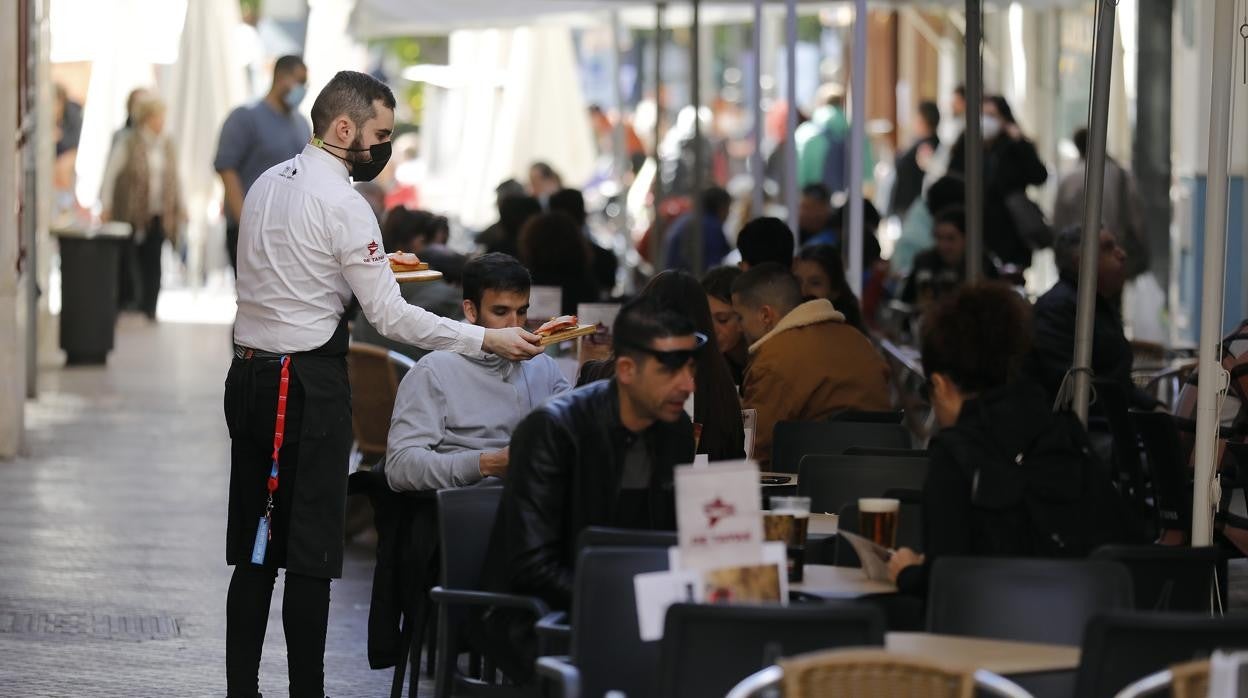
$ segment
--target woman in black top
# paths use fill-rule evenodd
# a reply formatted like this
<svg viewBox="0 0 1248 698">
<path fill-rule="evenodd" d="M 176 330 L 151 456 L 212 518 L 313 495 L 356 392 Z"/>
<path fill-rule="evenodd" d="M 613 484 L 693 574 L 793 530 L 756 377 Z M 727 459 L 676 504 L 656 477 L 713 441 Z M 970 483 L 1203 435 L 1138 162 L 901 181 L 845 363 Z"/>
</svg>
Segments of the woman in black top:
<svg viewBox="0 0 1248 698">
<path fill-rule="evenodd" d="M 1055 413 L 1042 388 L 1018 378 L 1029 347 L 1032 329 L 1029 306 L 1007 286 L 992 282 L 963 288 L 933 308 L 924 327 L 921 350 L 933 410 L 941 429 L 929 446 L 930 465 L 923 493 L 924 555 L 903 547 L 892 556 L 889 572 L 902 592 L 925 597 L 931 561 L 940 556 L 1000 556 L 1079 557 L 1108 542 L 1136 542 L 1129 517 L 1107 472 L 1091 454 L 1086 433 L 1078 419 L 1068 412 Z"/>
</svg>

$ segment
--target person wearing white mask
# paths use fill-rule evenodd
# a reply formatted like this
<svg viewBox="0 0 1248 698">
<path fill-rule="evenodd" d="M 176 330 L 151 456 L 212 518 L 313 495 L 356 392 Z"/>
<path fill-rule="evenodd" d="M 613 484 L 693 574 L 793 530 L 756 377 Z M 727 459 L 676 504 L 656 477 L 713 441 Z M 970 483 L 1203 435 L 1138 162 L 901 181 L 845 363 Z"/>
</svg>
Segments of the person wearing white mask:
<svg viewBox="0 0 1248 698">
<path fill-rule="evenodd" d="M 231 266 L 237 271 L 237 241 L 244 198 L 255 181 L 269 168 L 298 154 L 309 141 L 311 134 L 307 120 L 297 110 L 306 95 L 307 67 L 299 56 L 287 55 L 279 58 L 274 65 L 272 84 L 266 96 L 258 102 L 238 107 L 231 112 L 222 126 L 214 166 L 223 183 L 227 249 Z"/>
<path fill-rule="evenodd" d="M 352 440 L 351 395 L 346 366 L 348 339 L 347 310 L 354 295 L 366 319 L 381 335 L 421 347 L 481 357 L 486 353 L 517 362 L 540 354 L 537 336 L 515 327 L 490 329 L 441 318 L 403 300 L 386 256 L 376 216 L 351 183 L 372 181 L 389 161 L 396 100 L 389 87 L 367 74 L 341 70 L 323 89 L 312 106 L 313 137 L 299 154 L 266 170 L 256 181 L 243 201 L 238 244 L 238 309 L 234 332 L 234 356 L 225 383 L 224 412 L 232 444 L 225 560 L 234 567 L 226 604 L 226 671 L 229 697 L 258 697 L 258 672 L 277 570 L 286 569 L 283 608 L 291 696 L 324 696 L 324 655 L 331 579 L 342 577 L 348 466 Z"/>
<path fill-rule="evenodd" d="M 1048 172 L 1033 143 L 1024 136 L 1007 101 L 1002 96 L 994 95 L 984 99 L 981 120 L 984 149 L 984 209 L 983 220 L 984 242 L 986 250 L 1006 264 L 1021 270 L 1030 266 L 1035 240 L 1027 240 L 1024 230 L 1037 223 L 1027 217 L 1039 214 L 1026 196 L 1026 187 L 1042 185 L 1047 180 Z M 950 174 L 965 175 L 965 136 L 954 147 L 949 169 Z"/>
</svg>

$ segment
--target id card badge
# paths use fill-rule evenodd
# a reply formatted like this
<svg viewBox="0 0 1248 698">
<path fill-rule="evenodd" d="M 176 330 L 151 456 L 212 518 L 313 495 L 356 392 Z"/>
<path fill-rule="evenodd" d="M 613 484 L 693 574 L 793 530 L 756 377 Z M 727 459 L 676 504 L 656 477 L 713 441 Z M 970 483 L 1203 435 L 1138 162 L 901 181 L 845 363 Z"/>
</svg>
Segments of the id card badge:
<svg viewBox="0 0 1248 698">
<path fill-rule="evenodd" d="M 267 517 L 260 517 L 251 558 L 252 563 L 258 565 L 263 565 L 265 561 L 265 556 L 267 547 L 269 527 L 269 521 Z"/>
</svg>

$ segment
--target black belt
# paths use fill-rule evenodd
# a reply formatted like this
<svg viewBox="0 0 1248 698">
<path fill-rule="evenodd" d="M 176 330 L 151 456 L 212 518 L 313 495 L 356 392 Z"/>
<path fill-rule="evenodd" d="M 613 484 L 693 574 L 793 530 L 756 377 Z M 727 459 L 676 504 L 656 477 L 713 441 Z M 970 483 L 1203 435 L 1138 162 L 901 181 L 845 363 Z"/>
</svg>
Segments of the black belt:
<svg viewBox="0 0 1248 698">
<path fill-rule="evenodd" d="M 238 359 L 248 360 L 253 359 L 280 359 L 284 354 L 269 352 L 251 348 L 236 344 L 234 346 L 234 357 Z"/>
</svg>

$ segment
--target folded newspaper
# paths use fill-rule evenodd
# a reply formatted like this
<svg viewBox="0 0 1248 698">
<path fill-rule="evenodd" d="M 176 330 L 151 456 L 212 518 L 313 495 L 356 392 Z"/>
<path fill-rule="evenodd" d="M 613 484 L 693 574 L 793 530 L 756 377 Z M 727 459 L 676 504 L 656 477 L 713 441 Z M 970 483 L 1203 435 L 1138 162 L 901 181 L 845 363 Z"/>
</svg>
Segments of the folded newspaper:
<svg viewBox="0 0 1248 698">
<path fill-rule="evenodd" d="M 854 533 L 840 529 L 837 535 L 842 537 L 852 547 L 862 563 L 862 567 L 868 579 L 874 581 L 889 581 L 888 562 L 892 552 L 868 539 Z"/>
</svg>

